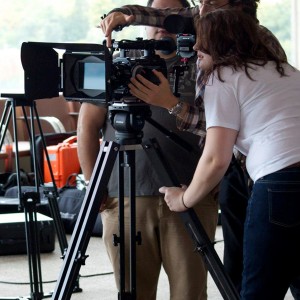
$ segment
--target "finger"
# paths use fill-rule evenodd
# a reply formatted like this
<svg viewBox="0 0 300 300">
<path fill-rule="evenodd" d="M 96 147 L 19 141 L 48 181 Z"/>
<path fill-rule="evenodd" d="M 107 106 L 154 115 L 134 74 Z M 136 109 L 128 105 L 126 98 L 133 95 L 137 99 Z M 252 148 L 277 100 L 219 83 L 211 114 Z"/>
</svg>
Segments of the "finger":
<svg viewBox="0 0 300 300">
<path fill-rule="evenodd" d="M 135 85 L 130 83 L 129 85 L 128 83 L 128 87 L 131 93 L 137 94 L 141 92 Z"/>
<path fill-rule="evenodd" d="M 159 188 L 159 192 L 164 194 L 165 192 L 166 194 L 167 187 L 164 186 Z"/>
<path fill-rule="evenodd" d="M 157 87 L 157 85 L 153 83 L 141 75 L 139 74 L 137 74 L 136 77 L 138 80 L 140 82 L 145 86 L 150 89 L 152 90 Z"/>
<path fill-rule="evenodd" d="M 152 72 L 161 80 L 166 79 L 166 78 L 163 73 L 155 69 L 152 69 Z"/>
<path fill-rule="evenodd" d="M 145 100 L 146 96 L 146 95 L 134 86 L 135 85 L 129 84 L 128 87 L 129 87 L 129 91 L 131 94 L 132 95 L 138 98 L 138 99 Z"/>
<path fill-rule="evenodd" d="M 139 88 L 139 87 L 143 87 L 144 86 L 140 81 L 139 79 L 138 81 L 136 77 L 131 77 L 130 80 L 133 85 Z"/>
<path fill-rule="evenodd" d="M 184 190 L 188 189 L 187 188 L 187 185 L 181 184 L 181 188 Z"/>
<path fill-rule="evenodd" d="M 104 34 L 105 36 L 107 32 L 106 33 L 107 29 L 107 17 L 108 19 L 107 15 L 106 17 L 102 19 L 99 26 L 98 27 L 102 29 L 102 31 Z"/>
<path fill-rule="evenodd" d="M 152 71 L 157 78 L 158 76 L 158 78 L 161 83 L 165 82 L 169 82 L 168 81 L 164 74 L 161 72 L 154 69 Z"/>
<path fill-rule="evenodd" d="M 113 29 L 112 24 L 109 19 L 109 17 L 107 17 L 101 22 L 100 26 L 106 38 L 108 38 L 108 41 L 106 41 L 111 43 L 111 39 L 112 31 Z"/>
<path fill-rule="evenodd" d="M 146 92 L 142 91 L 138 88 L 132 84 L 130 83 L 129 85 L 128 83 L 129 91 L 131 94 L 139 99 L 144 101 L 145 102 L 150 104 L 148 98 L 148 94 L 147 96 Z"/>
<path fill-rule="evenodd" d="M 131 83 L 139 90 L 145 92 L 143 93 L 147 93 L 149 90 L 149 88 L 145 86 L 145 84 L 133 77 L 133 78 L 130 79 Z"/>
<path fill-rule="evenodd" d="M 111 47 L 112 45 L 112 41 L 111 34 L 107 35 L 106 36 L 106 43 L 107 47 Z"/>
</svg>

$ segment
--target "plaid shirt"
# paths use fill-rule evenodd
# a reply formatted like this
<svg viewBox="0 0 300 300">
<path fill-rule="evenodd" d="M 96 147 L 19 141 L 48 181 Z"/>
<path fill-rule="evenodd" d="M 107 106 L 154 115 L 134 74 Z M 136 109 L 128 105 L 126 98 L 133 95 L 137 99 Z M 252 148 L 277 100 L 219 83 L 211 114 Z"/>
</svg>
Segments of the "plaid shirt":
<svg viewBox="0 0 300 300">
<path fill-rule="evenodd" d="M 164 21 L 167 16 L 171 14 L 179 14 L 186 17 L 194 17 L 199 15 L 199 6 L 188 8 L 177 8 L 159 9 L 135 5 L 127 5 L 110 11 L 113 12 L 121 12 L 128 15 L 135 15 L 135 22 L 129 25 L 145 25 L 159 27 L 163 27 Z M 205 89 L 205 85 L 202 80 L 202 72 L 198 67 L 196 83 L 195 106 L 188 106 L 188 109 L 183 119 L 177 117 L 177 127 L 181 130 L 188 131 L 203 137 L 202 142 L 204 143 L 206 132 L 206 126 L 204 106 L 204 101 L 203 103 Z M 274 54 L 279 55 L 283 61 L 287 61 L 286 55 L 279 42 L 276 38 L 267 28 L 260 26 L 261 30 L 260 38 Z"/>
<path fill-rule="evenodd" d="M 179 14 L 186 17 L 193 17 L 199 15 L 199 8 L 198 6 L 191 8 L 176 8 L 160 9 L 149 7 L 142 6 L 138 5 L 126 5 L 119 8 L 114 9 L 109 13 L 116 12 L 121 12 L 127 15 L 135 15 L 135 21 L 129 25 L 145 25 L 150 26 L 159 27 L 163 28 L 163 24 L 166 17 L 171 14 Z"/>
</svg>

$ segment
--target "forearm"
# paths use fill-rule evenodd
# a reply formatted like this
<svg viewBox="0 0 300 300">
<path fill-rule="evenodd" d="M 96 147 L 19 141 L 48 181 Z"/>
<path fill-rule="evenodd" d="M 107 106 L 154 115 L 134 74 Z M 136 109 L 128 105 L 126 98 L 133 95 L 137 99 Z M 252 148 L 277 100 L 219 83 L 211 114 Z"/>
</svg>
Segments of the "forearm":
<svg viewBox="0 0 300 300">
<path fill-rule="evenodd" d="M 203 199 L 218 185 L 225 173 L 229 165 L 225 164 L 221 165 L 216 161 L 212 159 L 207 159 L 202 156 L 197 166 L 193 179 L 188 188 L 185 192 L 184 197 L 184 202 L 187 207 L 192 207 Z"/>
<path fill-rule="evenodd" d="M 206 122 L 204 102 L 205 84 L 203 81 L 204 74 L 202 70 L 197 67 L 199 62 L 197 59 L 197 63 L 196 68 L 197 68 L 196 83 L 196 93 L 195 98 L 194 105 L 190 105 L 186 104 L 186 107 L 183 113 L 178 116 L 177 121 L 177 125 L 178 129 L 184 131 L 188 131 L 194 134 L 202 136 L 206 136 Z"/>
<path fill-rule="evenodd" d="M 77 131 L 78 139 L 78 156 L 82 172 L 84 176 L 85 180 L 90 180 L 99 151 L 100 147 L 99 138 L 99 133 L 93 132 L 85 133 L 84 126 L 82 129 Z"/>
<path fill-rule="evenodd" d="M 142 6 L 138 5 L 126 5 L 119 8 L 114 9 L 109 13 L 116 12 L 121 12 L 127 15 L 133 15 L 135 18 L 133 22 L 127 25 L 143 25 L 159 27 L 163 27 L 164 21 L 166 17 L 172 14 L 179 14 L 186 17 L 192 17 L 198 15 L 199 11 L 198 7 L 188 8 L 174 8 L 160 9 L 149 7 Z"/>
<path fill-rule="evenodd" d="M 219 127 L 214 128 L 210 128 L 207 136 L 204 150 L 198 164 L 191 183 L 185 192 L 184 199 L 186 206 L 191 207 L 200 201 L 218 185 L 228 168 L 232 156 L 233 146 L 236 138 L 237 132 L 233 130 Z"/>
<path fill-rule="evenodd" d="M 209 135 L 204 150 L 204 151 L 200 159 L 193 177 L 192 181 L 187 189 L 175 187 L 168 187 L 164 186 L 159 189 L 160 192 L 165 194 L 164 198 L 170 210 L 180 212 L 192 207 L 202 200 L 202 199 L 216 187 L 225 173 L 229 165 L 232 153 L 232 146 L 231 144 L 234 140 L 235 133 L 231 131 L 228 141 L 224 143 L 224 150 L 221 143 L 217 140 L 222 140 L 222 134 L 226 140 L 227 136 L 226 135 L 226 130 L 219 128 L 215 130 L 215 138 L 213 139 Z"/>
<path fill-rule="evenodd" d="M 206 135 L 206 125 L 204 107 L 192 106 L 187 103 L 185 103 L 183 109 L 181 113 L 177 115 L 176 122 L 178 130 L 187 131 L 197 135 L 204 136 Z"/>
<path fill-rule="evenodd" d="M 107 109 L 102 107 L 87 103 L 83 103 L 80 110 L 79 115 L 77 130 L 78 146 L 78 155 L 81 168 L 85 178 L 85 180 L 90 180 L 99 151 L 100 147 L 100 131 L 103 126 L 105 122 Z"/>
</svg>

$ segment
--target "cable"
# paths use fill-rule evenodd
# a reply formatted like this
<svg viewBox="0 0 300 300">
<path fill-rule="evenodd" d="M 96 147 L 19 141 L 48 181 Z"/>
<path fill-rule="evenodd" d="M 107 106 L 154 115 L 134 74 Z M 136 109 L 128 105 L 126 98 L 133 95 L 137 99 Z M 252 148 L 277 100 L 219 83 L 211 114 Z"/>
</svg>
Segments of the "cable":
<svg viewBox="0 0 300 300">
<path fill-rule="evenodd" d="M 79 275 L 80 278 L 88 278 L 100 276 L 112 275 L 114 273 L 112 272 L 108 272 L 106 273 L 102 273 L 86 275 Z M 28 285 L 31 283 L 29 282 L 14 282 L 4 281 L 0 281 L 0 284 L 7 284 L 11 285 L 15 284 L 20 285 Z M 45 284 L 54 283 L 58 280 L 52 280 L 48 281 L 44 281 L 41 283 Z"/>
</svg>

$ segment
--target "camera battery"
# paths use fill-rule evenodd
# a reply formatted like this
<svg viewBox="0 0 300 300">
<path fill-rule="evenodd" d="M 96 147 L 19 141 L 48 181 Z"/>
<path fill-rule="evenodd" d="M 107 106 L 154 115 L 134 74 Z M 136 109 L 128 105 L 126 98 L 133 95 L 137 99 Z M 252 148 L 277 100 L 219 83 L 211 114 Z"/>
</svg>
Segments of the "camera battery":
<svg viewBox="0 0 300 300">
<path fill-rule="evenodd" d="M 77 136 L 73 136 L 56 145 L 48 146 L 47 150 L 49 157 L 52 172 L 53 172 L 54 179 L 57 187 L 62 187 L 66 185 L 68 177 L 72 174 L 76 174 L 80 173 L 80 166 L 77 151 Z M 45 153 L 44 154 L 44 183 L 52 182 L 52 181 L 47 161 Z"/>
<path fill-rule="evenodd" d="M 25 213 L 12 213 L 8 214 L 0 214 L 0 255 L 23 254 L 27 253 L 27 245 L 30 241 L 26 241 L 25 222 Z M 49 217 L 39 213 L 37 213 L 37 237 L 40 243 L 40 249 L 41 253 L 52 252 L 55 248 L 55 230 L 54 226 L 53 219 Z"/>
</svg>

